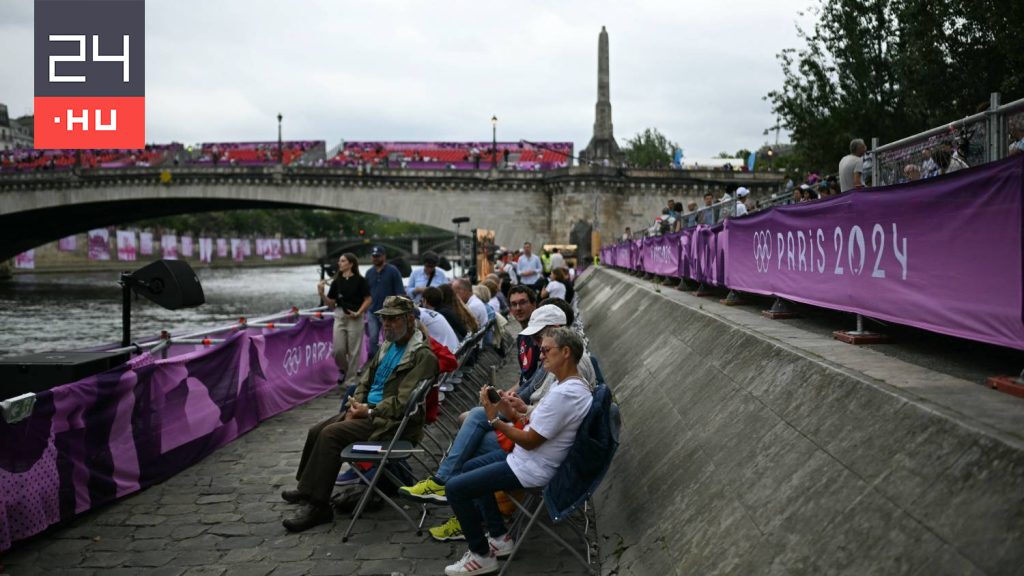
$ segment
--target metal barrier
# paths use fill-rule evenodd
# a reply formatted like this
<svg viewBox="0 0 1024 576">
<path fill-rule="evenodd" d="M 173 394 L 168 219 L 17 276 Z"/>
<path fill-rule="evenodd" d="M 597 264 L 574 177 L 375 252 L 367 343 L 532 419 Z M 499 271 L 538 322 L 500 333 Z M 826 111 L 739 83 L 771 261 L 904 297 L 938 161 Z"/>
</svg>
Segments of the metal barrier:
<svg viewBox="0 0 1024 576">
<path fill-rule="evenodd" d="M 925 163 L 932 151 L 941 146 L 956 148 L 961 158 L 972 167 L 1003 158 L 1007 155 L 1011 128 L 1024 129 L 1024 98 L 1001 106 L 999 93 L 993 93 L 990 98 L 990 105 L 988 110 L 949 123 L 884 145 L 879 145 L 877 137 L 871 140 L 872 167 L 870 182 L 871 187 L 889 185 L 906 181 L 903 168 L 913 164 L 919 168 Z"/>
</svg>

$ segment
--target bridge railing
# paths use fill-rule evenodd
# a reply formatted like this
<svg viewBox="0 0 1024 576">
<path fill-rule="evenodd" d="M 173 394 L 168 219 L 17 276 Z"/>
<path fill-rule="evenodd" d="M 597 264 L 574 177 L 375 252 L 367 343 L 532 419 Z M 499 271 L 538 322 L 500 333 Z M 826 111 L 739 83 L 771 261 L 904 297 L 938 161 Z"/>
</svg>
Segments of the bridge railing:
<svg viewBox="0 0 1024 576">
<path fill-rule="evenodd" d="M 914 165 L 920 168 L 927 154 L 943 146 L 957 149 L 960 156 L 971 166 L 977 166 L 1006 157 L 1011 126 L 1024 128 L 1024 98 L 1001 106 L 998 92 L 990 96 L 990 106 L 987 110 L 884 145 L 879 145 L 877 138 L 872 140 L 871 146 L 873 162 L 870 182 L 871 186 L 885 186 L 905 181 L 904 166 Z"/>
</svg>

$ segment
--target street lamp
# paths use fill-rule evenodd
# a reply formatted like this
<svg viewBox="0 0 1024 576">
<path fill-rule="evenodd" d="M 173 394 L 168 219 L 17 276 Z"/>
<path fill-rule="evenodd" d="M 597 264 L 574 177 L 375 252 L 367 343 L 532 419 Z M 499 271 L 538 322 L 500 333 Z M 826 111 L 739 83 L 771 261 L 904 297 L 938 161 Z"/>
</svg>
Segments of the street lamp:
<svg viewBox="0 0 1024 576">
<path fill-rule="evenodd" d="M 495 169 L 497 164 L 496 151 L 496 128 L 498 120 L 496 115 L 492 115 L 491 121 L 492 125 L 492 169 Z"/>
<path fill-rule="evenodd" d="M 278 126 L 278 155 L 279 163 L 283 168 L 283 153 L 282 130 L 282 123 L 283 115 L 279 112 L 277 116 Z"/>
<path fill-rule="evenodd" d="M 769 167 L 770 171 L 773 171 L 773 160 L 774 152 L 772 147 L 767 148 L 767 154 L 769 163 Z"/>
<path fill-rule="evenodd" d="M 465 267 L 462 258 L 461 243 L 459 239 L 459 227 L 461 223 L 466 223 L 470 221 L 470 217 L 456 217 L 452 219 L 452 223 L 456 225 L 455 238 L 456 248 L 458 252 L 458 260 L 463 272 L 465 271 Z"/>
</svg>

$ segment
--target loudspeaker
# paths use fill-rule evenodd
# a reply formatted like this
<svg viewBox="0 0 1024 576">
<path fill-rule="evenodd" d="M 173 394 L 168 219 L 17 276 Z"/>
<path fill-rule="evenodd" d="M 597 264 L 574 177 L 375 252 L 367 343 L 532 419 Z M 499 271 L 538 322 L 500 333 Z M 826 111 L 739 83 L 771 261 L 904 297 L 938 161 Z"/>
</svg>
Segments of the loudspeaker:
<svg viewBox="0 0 1024 576">
<path fill-rule="evenodd" d="M 136 293 L 167 309 L 173 310 L 198 306 L 206 302 L 201 284 L 195 273 L 186 262 L 175 260 L 158 260 L 132 273 L 131 278 L 131 286 Z"/>
<path fill-rule="evenodd" d="M 45 352 L 17 357 L 0 358 L 0 399 L 6 399 L 30 392 L 34 393 L 79 380 L 115 367 L 127 361 L 131 355 L 127 352 Z"/>
</svg>

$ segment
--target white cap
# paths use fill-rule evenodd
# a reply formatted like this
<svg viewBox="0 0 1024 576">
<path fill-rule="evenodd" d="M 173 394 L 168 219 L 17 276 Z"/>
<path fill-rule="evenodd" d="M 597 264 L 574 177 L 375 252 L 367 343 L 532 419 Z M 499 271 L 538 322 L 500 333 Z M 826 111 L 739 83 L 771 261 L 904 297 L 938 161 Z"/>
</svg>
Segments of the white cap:
<svg viewBox="0 0 1024 576">
<path fill-rule="evenodd" d="M 750 192 L 747 188 L 743 187 L 738 187 L 736 190 L 736 196 L 741 198 L 747 196 Z"/>
<path fill-rule="evenodd" d="M 520 334 L 529 336 L 537 333 L 548 326 L 564 326 L 567 321 L 565 313 L 559 307 L 552 304 L 547 304 L 538 308 L 532 313 L 527 327 L 522 330 Z"/>
</svg>

